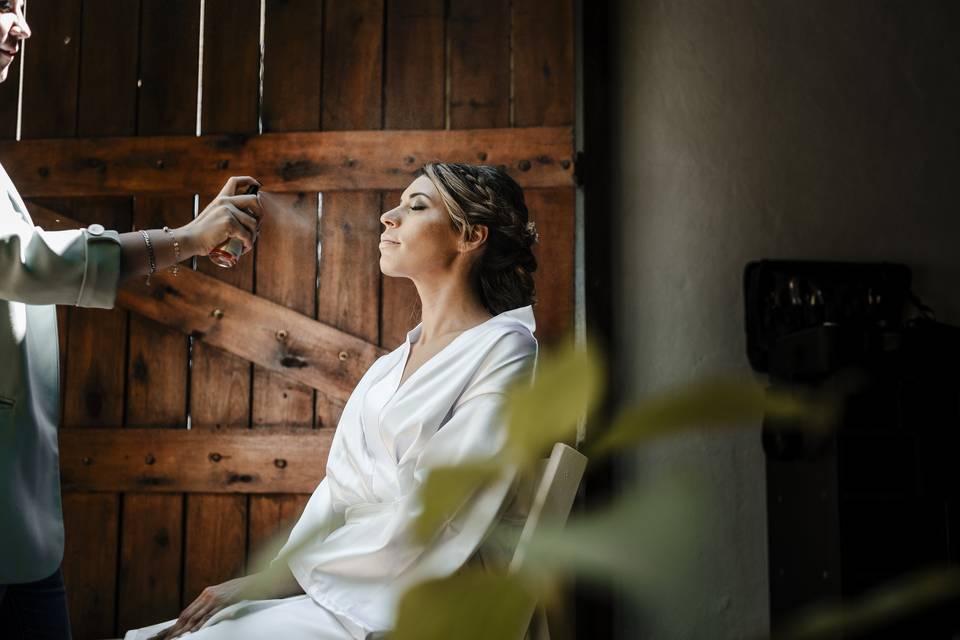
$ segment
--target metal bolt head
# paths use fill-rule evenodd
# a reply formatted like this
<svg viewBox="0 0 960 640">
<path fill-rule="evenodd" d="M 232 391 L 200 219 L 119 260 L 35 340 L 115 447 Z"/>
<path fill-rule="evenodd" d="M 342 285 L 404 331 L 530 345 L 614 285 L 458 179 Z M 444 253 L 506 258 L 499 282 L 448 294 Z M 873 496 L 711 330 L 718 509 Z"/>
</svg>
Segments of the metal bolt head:
<svg viewBox="0 0 960 640">
<path fill-rule="evenodd" d="M 222 310 L 217 308 L 212 311 L 211 314 L 215 319 L 219 320 L 223 318 L 224 314 Z"/>
<path fill-rule="evenodd" d="M 340 361 L 343 362 L 347 360 L 348 360 L 349 356 L 348 352 L 344 351 L 341 351 L 338 356 Z"/>
<path fill-rule="evenodd" d="M 93 462 L 91 458 L 89 457 L 86 457 L 82 458 L 82 464 L 86 466 L 90 466 Z"/>
<path fill-rule="evenodd" d="M 149 465 L 153 465 L 156 461 L 155 457 L 152 454 L 148 454 L 145 458 L 145 464 Z"/>
<path fill-rule="evenodd" d="M 214 452 L 215 453 L 210 453 L 208 457 L 210 461 L 215 463 L 219 462 L 222 458 L 221 454 Z"/>
<path fill-rule="evenodd" d="M 288 332 L 283 329 L 281 329 L 276 332 L 275 336 L 278 341 L 285 341 L 288 336 Z"/>
<path fill-rule="evenodd" d="M 276 467 L 282 469 L 286 467 L 288 462 L 284 459 L 279 458 L 274 460 L 274 463 Z"/>
</svg>

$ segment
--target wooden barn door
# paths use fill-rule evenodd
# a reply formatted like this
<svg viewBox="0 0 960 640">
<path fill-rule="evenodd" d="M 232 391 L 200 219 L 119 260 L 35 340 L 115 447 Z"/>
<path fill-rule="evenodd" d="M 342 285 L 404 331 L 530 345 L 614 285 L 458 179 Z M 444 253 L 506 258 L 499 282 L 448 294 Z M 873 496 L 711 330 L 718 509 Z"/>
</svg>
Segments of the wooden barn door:
<svg viewBox="0 0 960 640">
<path fill-rule="evenodd" d="M 380 276 L 378 265 L 379 214 L 395 204 L 417 166 L 432 159 L 503 164 L 525 188 L 528 206 L 540 232 L 537 318 L 540 343 L 550 345 L 572 329 L 574 305 L 573 0 L 121 0 L 42 0 L 26 7 L 34 35 L 0 92 L 0 157 L 41 226 L 51 229 L 98 223 L 123 231 L 184 223 L 208 202 L 228 175 L 253 175 L 286 200 L 286 215 L 269 218 L 255 251 L 229 271 L 200 258 L 177 277 L 159 273 L 149 289 L 140 279 L 123 287 L 114 311 L 60 308 L 63 405 L 61 451 L 67 544 L 64 566 L 75 638 L 101 638 L 174 616 L 206 586 L 242 574 L 252 551 L 295 520 L 323 472 L 329 444 L 348 392 L 375 358 L 399 345 L 418 320 L 415 292 L 409 282 Z"/>
</svg>

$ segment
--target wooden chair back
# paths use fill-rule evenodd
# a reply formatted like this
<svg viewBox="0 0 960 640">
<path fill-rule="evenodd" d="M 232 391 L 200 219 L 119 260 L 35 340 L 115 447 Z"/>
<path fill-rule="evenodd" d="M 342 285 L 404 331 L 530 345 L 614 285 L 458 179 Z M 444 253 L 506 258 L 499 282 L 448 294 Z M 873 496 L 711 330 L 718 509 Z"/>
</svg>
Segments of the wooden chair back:
<svg viewBox="0 0 960 640">
<path fill-rule="evenodd" d="M 565 524 L 569 515 L 587 464 L 587 457 L 564 443 L 556 443 L 549 457 L 542 464 L 529 512 L 509 566 L 511 572 L 519 570 L 523 563 L 530 541 L 542 525 L 549 524 L 556 526 Z M 527 634 L 535 640 L 549 640 L 547 618 L 542 606 L 536 605 L 531 608 L 529 615 L 533 622 Z"/>
</svg>

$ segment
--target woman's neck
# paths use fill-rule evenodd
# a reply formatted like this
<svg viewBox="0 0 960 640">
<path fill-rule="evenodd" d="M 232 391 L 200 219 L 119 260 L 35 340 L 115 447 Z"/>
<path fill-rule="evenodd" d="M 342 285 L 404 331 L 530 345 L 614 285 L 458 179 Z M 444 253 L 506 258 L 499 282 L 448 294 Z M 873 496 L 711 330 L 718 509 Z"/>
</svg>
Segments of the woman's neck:
<svg viewBox="0 0 960 640">
<path fill-rule="evenodd" d="M 422 313 L 421 318 L 422 323 L 418 343 L 429 344 L 432 340 L 442 338 L 448 334 L 461 332 L 485 321 L 492 317 L 490 313 L 482 304 L 479 297 L 465 281 L 460 279 L 450 279 L 443 282 L 415 282 L 421 302 Z"/>
</svg>

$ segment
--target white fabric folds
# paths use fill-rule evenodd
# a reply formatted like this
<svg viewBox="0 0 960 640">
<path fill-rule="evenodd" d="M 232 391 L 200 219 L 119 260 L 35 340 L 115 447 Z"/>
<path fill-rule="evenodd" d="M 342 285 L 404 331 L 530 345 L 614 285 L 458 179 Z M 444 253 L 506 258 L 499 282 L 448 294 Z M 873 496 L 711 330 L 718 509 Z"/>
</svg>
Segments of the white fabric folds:
<svg viewBox="0 0 960 640">
<path fill-rule="evenodd" d="M 502 412 L 506 389 L 530 374 L 537 354 L 532 307 L 525 307 L 500 314 L 460 334 L 450 344 L 399 384 L 411 345 L 419 338 L 420 326 L 411 331 L 401 347 L 377 360 L 361 379 L 345 407 L 331 447 L 324 480 L 318 485 L 282 551 L 298 548 L 288 564 L 312 604 L 301 603 L 294 609 L 310 619 L 310 636 L 297 631 L 307 620 L 288 623 L 293 607 L 283 607 L 284 616 L 269 621 L 279 638 L 363 638 L 370 632 L 391 628 L 398 598 L 409 585 L 428 578 L 446 576 L 456 571 L 470 558 L 500 514 L 515 475 L 508 472 L 471 499 L 433 540 L 426 544 L 415 541 L 411 527 L 421 508 L 418 491 L 432 468 L 492 457 L 502 448 L 506 433 Z M 250 630 L 282 609 L 266 602 L 252 613 L 248 602 L 224 611 L 194 635 L 204 640 L 220 637 L 215 621 L 229 619 L 230 638 L 248 638 L 242 615 L 250 615 Z"/>
</svg>

